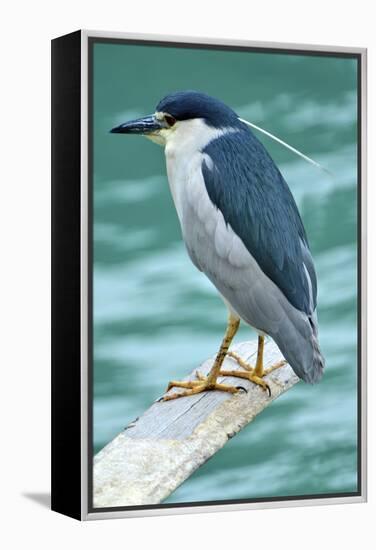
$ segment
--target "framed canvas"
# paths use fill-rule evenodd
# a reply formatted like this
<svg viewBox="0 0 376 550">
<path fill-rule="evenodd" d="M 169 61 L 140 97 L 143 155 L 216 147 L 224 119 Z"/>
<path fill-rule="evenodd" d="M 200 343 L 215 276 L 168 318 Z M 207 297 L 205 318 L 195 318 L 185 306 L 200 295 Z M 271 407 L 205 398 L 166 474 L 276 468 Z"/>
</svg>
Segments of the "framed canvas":
<svg viewBox="0 0 376 550">
<path fill-rule="evenodd" d="M 352 502 L 366 500 L 366 293 L 365 282 L 366 50 L 359 48 L 151 36 L 92 31 L 79 31 L 52 40 L 52 509 L 77 519 L 92 519 Z"/>
</svg>

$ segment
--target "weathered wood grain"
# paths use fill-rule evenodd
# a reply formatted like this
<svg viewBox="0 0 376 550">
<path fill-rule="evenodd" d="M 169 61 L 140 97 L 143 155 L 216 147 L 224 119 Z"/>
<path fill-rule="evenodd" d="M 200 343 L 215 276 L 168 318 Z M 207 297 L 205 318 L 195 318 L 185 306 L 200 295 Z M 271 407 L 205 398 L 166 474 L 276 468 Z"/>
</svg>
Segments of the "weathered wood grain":
<svg viewBox="0 0 376 550">
<path fill-rule="evenodd" d="M 222 447 L 239 431 L 276 398 L 299 381 L 288 364 L 271 373 L 266 378 L 272 393 L 271 398 L 259 387 L 243 379 L 231 377 L 222 378 L 231 384 L 244 386 L 248 393 L 231 394 L 217 391 L 204 393 L 166 402 L 155 402 L 144 414 L 129 425 L 94 457 L 93 499 L 95 507 L 128 506 L 151 504 L 156 504 L 164 500 L 187 478 Z M 235 345 L 230 348 L 254 365 L 257 346 L 257 342 L 246 342 Z M 268 341 L 265 346 L 265 367 L 270 366 L 283 358 L 273 341 Z M 226 358 L 223 369 L 239 369 L 237 363 L 232 358 Z M 199 367 L 199 371 L 206 374 L 210 369 L 213 362 L 212 357 Z M 186 379 L 195 378 L 195 370 Z M 181 391 L 175 388 L 169 391 Z"/>
</svg>

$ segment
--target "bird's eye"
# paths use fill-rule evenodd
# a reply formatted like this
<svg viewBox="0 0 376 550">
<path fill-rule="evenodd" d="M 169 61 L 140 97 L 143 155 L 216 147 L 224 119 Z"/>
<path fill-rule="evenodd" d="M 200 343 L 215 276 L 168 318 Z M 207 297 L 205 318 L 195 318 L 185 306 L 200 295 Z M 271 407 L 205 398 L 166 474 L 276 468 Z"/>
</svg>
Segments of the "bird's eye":
<svg viewBox="0 0 376 550">
<path fill-rule="evenodd" d="M 165 115 L 165 120 L 168 126 L 171 127 L 176 123 L 176 119 L 173 116 L 169 115 Z"/>
</svg>

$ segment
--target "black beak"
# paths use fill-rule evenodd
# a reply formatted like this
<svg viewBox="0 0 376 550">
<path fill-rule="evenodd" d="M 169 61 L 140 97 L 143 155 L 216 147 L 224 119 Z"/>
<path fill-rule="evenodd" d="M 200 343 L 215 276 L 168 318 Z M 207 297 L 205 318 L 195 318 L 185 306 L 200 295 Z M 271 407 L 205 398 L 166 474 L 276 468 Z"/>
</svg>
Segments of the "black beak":
<svg viewBox="0 0 376 550">
<path fill-rule="evenodd" d="M 167 127 L 167 124 L 162 120 L 157 120 L 154 114 L 149 116 L 127 122 L 116 127 L 111 129 L 109 133 L 139 134 L 142 135 L 147 135 Z"/>
</svg>

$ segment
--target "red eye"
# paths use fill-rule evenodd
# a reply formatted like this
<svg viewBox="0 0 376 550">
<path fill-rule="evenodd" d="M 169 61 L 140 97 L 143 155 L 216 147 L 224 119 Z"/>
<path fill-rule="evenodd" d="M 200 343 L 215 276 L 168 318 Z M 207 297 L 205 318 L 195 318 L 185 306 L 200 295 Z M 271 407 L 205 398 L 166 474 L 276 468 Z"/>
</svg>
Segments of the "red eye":
<svg viewBox="0 0 376 550">
<path fill-rule="evenodd" d="M 170 115 L 165 115 L 165 120 L 169 127 L 171 127 L 176 123 L 176 119 Z"/>
</svg>

